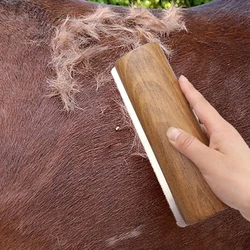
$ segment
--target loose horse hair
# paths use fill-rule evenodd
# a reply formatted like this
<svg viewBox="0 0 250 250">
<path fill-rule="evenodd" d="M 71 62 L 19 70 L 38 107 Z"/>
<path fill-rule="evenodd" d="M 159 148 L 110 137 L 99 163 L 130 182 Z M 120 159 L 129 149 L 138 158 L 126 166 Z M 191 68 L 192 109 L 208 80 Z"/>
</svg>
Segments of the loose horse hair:
<svg viewBox="0 0 250 250">
<path fill-rule="evenodd" d="M 56 29 L 54 37 L 52 41 L 52 65 L 56 74 L 54 78 L 48 81 L 52 91 L 50 96 L 59 96 L 64 106 L 64 110 L 71 111 L 77 106 L 76 94 L 80 92 L 82 86 L 84 86 L 84 82 L 79 82 L 78 76 L 83 75 L 87 82 L 91 78 L 95 82 L 97 91 L 103 84 L 113 81 L 110 72 L 118 55 L 121 55 L 139 46 L 149 42 L 155 42 L 160 43 L 167 56 L 169 56 L 171 52 L 167 45 L 161 42 L 162 38 L 166 39 L 172 31 L 178 31 L 186 29 L 181 10 L 173 7 L 171 9 L 163 11 L 159 18 L 146 9 L 142 9 L 130 8 L 126 14 L 122 14 L 115 12 L 109 7 L 98 7 L 94 12 L 83 17 L 76 18 L 68 16 Z"/>
</svg>

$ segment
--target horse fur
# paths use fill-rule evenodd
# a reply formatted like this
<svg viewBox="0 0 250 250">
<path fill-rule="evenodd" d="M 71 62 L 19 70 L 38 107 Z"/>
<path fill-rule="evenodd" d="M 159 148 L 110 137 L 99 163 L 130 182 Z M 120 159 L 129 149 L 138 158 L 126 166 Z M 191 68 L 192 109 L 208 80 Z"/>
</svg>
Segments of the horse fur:
<svg viewBox="0 0 250 250">
<path fill-rule="evenodd" d="M 105 38 L 105 33 L 98 33 L 99 39 L 93 40 L 93 45 L 104 47 L 108 45 L 110 50 L 104 51 L 91 60 L 72 65 L 73 88 L 80 92 L 70 92 L 69 96 L 73 96 L 72 107 L 81 107 L 73 112 L 63 112 L 60 95 L 55 88 L 48 88 L 48 81 L 57 79 L 57 75 L 51 59 L 54 53 L 50 42 L 62 25 L 68 26 L 72 20 L 82 19 L 90 16 L 103 6 L 85 1 L 69 0 L 0 0 L 0 209 L 0 249 L 7 250 L 81 249 L 88 250 L 113 249 L 126 250 L 130 249 L 147 250 L 161 249 L 212 250 L 225 249 L 232 250 L 249 249 L 250 241 L 250 224 L 237 211 L 229 209 L 203 222 L 184 228 L 177 227 L 175 220 L 147 159 L 135 156 L 130 152 L 134 139 L 121 103 L 121 99 L 113 81 L 109 81 L 105 70 L 117 59 L 133 47 L 111 48 L 118 45 L 118 36 Z M 164 47 L 171 48 L 172 54 L 170 61 L 176 75 L 184 74 L 227 120 L 235 126 L 250 146 L 249 120 L 250 116 L 249 102 L 250 84 L 249 66 L 250 58 L 249 26 L 250 16 L 250 2 L 243 0 L 215 0 L 209 4 L 179 12 L 183 16 L 188 31 L 165 33 L 149 29 L 151 35 L 157 35 Z M 120 17 L 127 17 L 131 11 L 128 7 L 109 7 Z M 163 14 L 162 10 L 151 11 L 159 19 Z M 59 96 L 54 98 L 47 98 L 52 89 Z M 135 27 L 133 23 L 125 29 Z M 85 64 L 89 66 L 89 70 L 85 70 Z"/>
</svg>

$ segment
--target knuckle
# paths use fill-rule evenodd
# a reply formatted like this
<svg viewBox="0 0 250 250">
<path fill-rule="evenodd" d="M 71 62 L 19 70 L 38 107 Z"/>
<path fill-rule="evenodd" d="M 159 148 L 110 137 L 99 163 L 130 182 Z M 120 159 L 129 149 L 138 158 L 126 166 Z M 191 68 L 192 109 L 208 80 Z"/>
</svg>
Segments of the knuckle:
<svg viewBox="0 0 250 250">
<path fill-rule="evenodd" d="M 193 109 L 197 109 L 195 108 L 201 104 L 199 103 L 205 102 L 206 101 L 204 97 L 201 93 L 198 92 L 196 95 L 195 99 L 192 104 Z"/>
<path fill-rule="evenodd" d="M 179 144 L 181 148 L 185 150 L 189 148 L 190 148 L 190 147 L 193 143 L 195 139 L 195 137 L 190 135 L 186 135 L 182 138 L 180 138 L 180 140 Z"/>
</svg>

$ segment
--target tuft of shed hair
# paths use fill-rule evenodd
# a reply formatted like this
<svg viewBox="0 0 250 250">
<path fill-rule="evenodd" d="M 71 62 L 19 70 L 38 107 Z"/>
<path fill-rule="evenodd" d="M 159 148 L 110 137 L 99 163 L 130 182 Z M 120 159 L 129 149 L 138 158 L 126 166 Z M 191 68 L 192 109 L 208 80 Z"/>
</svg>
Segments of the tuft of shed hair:
<svg viewBox="0 0 250 250">
<path fill-rule="evenodd" d="M 114 12 L 111 8 L 107 7 L 99 7 L 90 14 L 79 18 L 68 17 L 56 28 L 54 36 L 52 40 L 52 60 L 51 64 L 55 72 L 55 77 L 49 80 L 49 85 L 51 89 L 50 96 L 59 96 L 63 104 L 66 111 L 73 111 L 78 105 L 76 99 L 77 94 L 79 94 L 84 86 L 85 82 L 80 80 L 85 78 L 87 83 L 91 80 L 96 86 L 97 90 L 106 83 L 112 82 L 112 78 L 110 72 L 116 60 L 122 55 L 129 51 L 149 42 L 158 42 L 168 56 L 171 52 L 167 45 L 161 42 L 164 37 L 164 41 L 171 32 L 185 30 L 185 26 L 180 9 L 174 8 L 169 9 L 162 12 L 161 16 L 157 17 L 148 10 L 144 9 L 131 8 L 124 14 Z"/>
<path fill-rule="evenodd" d="M 129 8 L 125 13 L 120 13 L 114 12 L 111 8 L 107 7 L 99 7 L 94 11 L 91 14 L 77 18 L 68 17 L 56 28 L 55 35 L 52 41 L 52 66 L 55 72 L 55 78 L 49 80 L 51 91 L 50 96 L 56 96 L 60 97 L 66 111 L 72 111 L 76 108 L 85 108 L 78 105 L 77 99 L 81 93 L 81 89 L 90 85 L 98 91 L 103 85 L 111 83 L 116 88 L 110 72 L 116 60 L 124 54 L 144 44 L 151 42 L 159 43 L 166 55 L 169 56 L 171 52 L 166 43 L 171 32 L 186 30 L 181 10 L 176 8 L 172 8 L 161 12 L 160 16 L 156 16 L 146 9 Z M 133 128 L 132 122 L 119 96 L 114 95 L 115 102 L 120 111 L 121 127 L 119 125 L 119 130 L 127 128 L 131 129 L 134 136 L 133 142 L 131 148 L 131 155 L 145 157 L 146 156 L 137 134 Z"/>
</svg>

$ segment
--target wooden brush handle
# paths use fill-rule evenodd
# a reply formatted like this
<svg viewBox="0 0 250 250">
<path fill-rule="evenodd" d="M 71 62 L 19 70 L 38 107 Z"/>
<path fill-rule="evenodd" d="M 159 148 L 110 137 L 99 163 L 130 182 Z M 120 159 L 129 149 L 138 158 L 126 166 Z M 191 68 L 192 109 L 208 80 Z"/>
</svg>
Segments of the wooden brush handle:
<svg viewBox="0 0 250 250">
<path fill-rule="evenodd" d="M 185 157 L 172 147 L 168 140 L 166 133 L 167 129 L 172 126 L 180 128 L 193 135 L 205 144 L 208 144 L 208 139 L 202 131 L 187 101 L 180 88 L 174 73 L 163 52 L 159 45 L 155 43 L 149 43 L 130 52 L 121 58 L 116 63 L 116 69 L 119 75 L 129 97 L 160 166 L 169 186 L 178 208 L 184 220 L 188 224 L 192 224 L 202 220 L 226 208 L 226 207 L 214 194 L 203 178 L 199 170 L 189 159 Z"/>
</svg>

